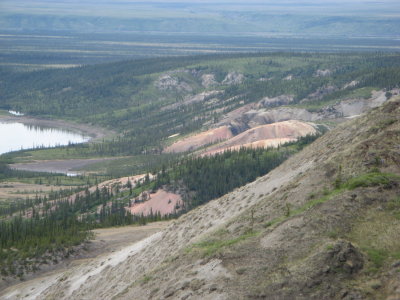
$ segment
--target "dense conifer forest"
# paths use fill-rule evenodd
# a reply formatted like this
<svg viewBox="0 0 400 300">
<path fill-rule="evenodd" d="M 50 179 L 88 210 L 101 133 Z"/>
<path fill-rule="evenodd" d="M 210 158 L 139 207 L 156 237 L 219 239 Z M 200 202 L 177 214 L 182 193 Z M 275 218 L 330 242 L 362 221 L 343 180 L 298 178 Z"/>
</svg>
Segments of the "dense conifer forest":
<svg viewBox="0 0 400 300">
<path fill-rule="evenodd" d="M 114 63 L 59 70 L 45 70 L 29 72 L 17 72 L 4 67 L 0 70 L 3 75 L 3 91 L 0 95 L 0 109 L 10 109 L 39 117 L 61 118 L 101 126 L 122 133 L 101 143 L 68 146 L 68 157 L 109 156 L 134 155 L 146 153 L 159 154 L 166 139 L 177 132 L 184 135 L 200 129 L 206 124 L 211 124 L 219 120 L 222 115 L 245 104 L 254 103 L 265 97 L 274 97 L 282 95 L 293 95 L 294 99 L 290 105 L 314 109 L 342 98 L 366 95 L 364 89 L 389 89 L 398 85 L 400 78 L 400 60 L 398 54 L 344 53 L 337 54 L 307 53 L 262 53 L 258 54 L 235 54 L 162 58 Z M 193 96 L 200 92 L 219 91 L 218 101 L 187 101 Z M 330 86 L 337 87 L 333 92 L 321 94 L 317 99 L 310 99 L 305 103 L 301 101 L 319 89 L 323 89 Z M 224 79 L 231 72 L 243 74 L 243 80 L 235 84 L 228 84 Z M 202 85 L 202 77 L 205 73 L 215 75 L 216 84 L 206 88 Z M 172 80 L 172 86 L 162 86 L 162 76 L 169 76 Z M 318 70 L 329 70 L 329 76 L 316 76 Z M 341 88 L 354 80 L 358 85 Z"/>
</svg>

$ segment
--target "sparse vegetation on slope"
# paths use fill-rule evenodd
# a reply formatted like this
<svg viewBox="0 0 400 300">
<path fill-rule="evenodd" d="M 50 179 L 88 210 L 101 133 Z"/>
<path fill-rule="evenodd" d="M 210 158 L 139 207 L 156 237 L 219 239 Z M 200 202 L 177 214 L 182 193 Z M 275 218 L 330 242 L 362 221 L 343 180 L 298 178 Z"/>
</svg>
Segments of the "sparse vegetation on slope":
<svg viewBox="0 0 400 300">
<path fill-rule="evenodd" d="M 213 232 L 186 246 L 177 257 L 151 272 L 151 279 L 145 285 L 132 287 L 122 298 L 140 294 L 143 298 L 148 298 L 171 294 L 177 297 L 188 295 L 195 297 L 223 297 L 234 299 L 279 298 L 320 299 L 341 297 L 345 299 L 396 299 L 399 295 L 395 288 L 400 284 L 400 279 L 397 275 L 400 248 L 397 242 L 399 229 L 398 217 L 399 213 L 398 197 L 400 182 L 400 164 L 396 146 L 400 142 L 398 133 L 400 126 L 400 99 L 396 99 L 356 120 L 344 124 L 324 136 L 300 153 L 269 174 L 244 188 L 238 203 L 244 203 L 250 197 L 254 203 L 237 217 L 233 217 L 221 226 L 215 227 Z M 304 164 L 310 164 L 306 172 L 300 173 L 272 193 L 264 195 L 263 191 L 283 172 L 299 167 Z M 166 273 L 172 276 L 149 296 L 145 291 L 148 286 L 161 283 Z M 374 130 L 383 120 L 391 120 L 390 125 Z M 227 199 L 232 201 L 233 195 L 216 201 L 215 205 Z M 186 279 L 189 283 L 187 287 L 180 288 Z M 195 281 L 199 287 L 195 289 L 190 283 Z M 202 269 L 210 278 L 202 277 Z"/>
<path fill-rule="evenodd" d="M 365 115 L 341 125 L 311 144 L 265 176 L 231 193 L 197 208 L 182 216 L 164 231 L 137 246 L 140 250 L 133 255 L 127 254 L 120 264 L 115 264 L 89 278 L 91 268 L 99 265 L 108 258 L 101 258 L 90 266 L 78 266 L 69 271 L 70 281 L 46 281 L 39 292 L 30 292 L 37 297 L 82 298 L 95 293 L 103 298 L 130 299 L 175 298 L 189 297 L 205 299 L 225 298 L 234 299 L 278 298 L 321 299 L 327 298 L 364 299 L 399 298 L 397 288 L 400 281 L 398 274 L 398 231 L 400 168 L 398 153 L 400 122 L 400 100 L 393 100 Z M 372 129 L 387 119 L 396 120 L 379 130 Z M 32 287 L 28 286 L 12 292 L 24 295 Z"/>
<path fill-rule="evenodd" d="M 273 296 L 270 292 L 282 286 L 282 297 L 291 297 L 296 286 L 313 297 L 322 296 L 317 290 L 313 295 L 301 274 L 304 262 L 309 262 L 307 272 L 323 263 L 333 266 L 327 277 L 339 289 L 339 281 L 359 280 L 351 274 L 362 274 L 365 265 L 379 275 L 397 255 L 397 248 L 368 246 L 359 239 L 359 231 L 351 235 L 352 222 L 350 216 L 361 218 L 361 210 L 369 210 L 368 201 L 362 191 L 374 193 L 379 189 L 384 197 L 391 197 L 398 184 L 398 100 L 393 100 L 369 115 L 370 121 L 363 116 L 310 146 L 307 153 L 295 154 L 315 139 L 312 135 L 275 149 L 243 149 L 225 152 L 213 157 L 201 157 L 160 154 L 170 141 L 226 121 L 222 116 L 239 114 L 241 119 L 228 118 L 226 126 L 234 136 L 258 124 L 272 122 L 267 115 L 274 109 L 299 109 L 292 106 L 314 107 L 314 112 L 303 110 L 312 118 L 317 114 L 324 116 L 341 114 L 334 106 L 352 104 L 336 101 L 354 97 L 364 98 L 376 94 L 374 105 L 367 105 L 369 100 L 361 99 L 359 113 L 386 101 L 386 92 L 373 90 L 397 88 L 400 81 L 398 56 L 393 54 L 295 54 L 274 53 L 264 54 L 193 57 L 123 63 L 70 70 L 17 74 L 10 75 L 10 89 L 0 98 L 0 105 L 45 117 L 65 116 L 70 119 L 116 128 L 122 133 L 112 139 L 96 143 L 13 153 L 1 157 L 8 163 L 22 159 L 130 155 L 120 159 L 119 166 L 129 162 L 132 166 L 117 167 L 120 175 L 130 175 L 143 169 L 156 175 L 153 181 L 149 173 L 142 181 L 97 187 L 97 176 L 82 176 L 72 179 L 58 175 L 50 176 L 9 170 L 2 162 L 0 172 L 4 180 L 14 176 L 24 180 L 60 185 L 69 182 L 78 185 L 81 191 L 71 196 L 72 190 L 52 194 L 54 198 L 40 196 L 13 206 L 4 203 L 0 210 L 4 217 L 1 223 L 7 234 L 14 232 L 7 224 L 20 221 L 35 230 L 56 215 L 55 222 L 66 220 L 65 231 L 71 233 L 59 240 L 46 233 L 43 241 L 45 249 L 38 252 L 39 256 L 54 248 L 67 247 L 88 237 L 87 228 L 144 223 L 173 217 L 193 209 L 180 220 L 193 217 L 193 223 L 184 223 L 185 231 L 174 246 L 163 241 L 172 254 L 189 249 L 178 259 L 182 264 L 203 259 L 208 263 L 215 258 L 237 286 L 229 286 L 228 293 L 217 289 L 219 294 L 247 291 L 243 297 Z M 181 193 L 182 201 L 171 213 L 163 216 L 155 211 L 148 215 L 131 215 L 131 205 L 146 200 L 144 196 L 161 188 Z M 3 261 L 35 256 L 34 240 L 43 243 L 33 234 L 29 245 L 17 244 L 26 237 L 17 235 L 14 245 L 2 243 Z M 162 262 L 171 253 L 167 251 L 142 269 L 148 271 Z M 213 91 L 203 85 L 203 75 L 214 74 Z M 214 235 L 209 231 L 229 220 L 224 231 Z M 387 69 L 390 75 L 376 80 L 373 74 Z M 142 284 L 150 284 L 158 278 L 158 274 L 142 275 L 150 277 Z M 292 227 L 299 228 L 306 241 L 293 234 Z M 208 202 L 233 191 L 235 196 Z M 207 211 L 214 206 L 215 211 L 199 217 L 195 213 Z M 291 156 L 292 165 L 278 166 Z M 28 218 L 7 219 L 6 213 Z M 267 263 L 269 270 L 259 270 L 258 264 Z M 197 240 L 197 234 L 207 232 L 210 236 Z M 341 255 L 349 258 L 349 265 L 336 257 Z M 198 295 L 206 294 L 196 280 Z M 241 190 L 236 189 L 254 180 L 257 182 Z M 246 258 L 241 262 L 235 261 L 235 253 Z M 274 252 L 273 262 L 268 261 L 268 251 Z M 294 281 L 293 288 L 285 281 L 285 276 Z M 325 69 L 332 70 L 323 76 L 315 76 Z M 270 178 L 257 179 L 273 170 Z M 301 247 L 292 253 L 295 240 Z M 44 80 L 35 84 L 35 75 Z M 294 242 L 285 240 L 287 232 Z M 14 253 L 15 244 L 22 249 Z M 25 83 L 24 90 L 17 87 Z M 154 294 L 160 296 L 161 290 Z"/>
<path fill-rule="evenodd" d="M 267 173 L 286 159 L 316 139 L 319 136 L 307 136 L 298 141 L 284 146 L 279 149 L 242 149 L 238 151 L 228 151 L 222 154 L 212 157 L 189 158 L 162 169 L 157 175 L 155 180 L 151 181 L 149 175 L 145 176 L 143 180 L 133 182 L 128 179 L 127 183 L 123 185 L 117 182 L 111 186 L 97 186 L 78 189 L 75 194 L 70 190 L 55 192 L 47 197 L 37 196 L 33 199 L 27 198 L 25 202 L 13 203 L 0 209 L 0 215 L 6 218 L 0 221 L 2 236 L 0 241 L 1 259 L 0 263 L 3 267 L 3 275 L 23 277 L 24 273 L 37 270 L 43 262 L 43 256 L 55 257 L 60 253 L 67 256 L 73 247 L 83 242 L 91 235 L 88 230 L 93 228 L 137 224 L 141 224 L 173 218 L 253 180 L 257 177 Z M 183 203 L 179 201 L 170 213 L 162 213 L 154 208 L 149 214 L 134 213 L 133 203 L 145 201 L 142 196 L 152 190 L 156 191 L 165 186 L 171 189 L 182 189 L 186 191 Z M 7 220 L 7 215 L 20 215 Z"/>
</svg>

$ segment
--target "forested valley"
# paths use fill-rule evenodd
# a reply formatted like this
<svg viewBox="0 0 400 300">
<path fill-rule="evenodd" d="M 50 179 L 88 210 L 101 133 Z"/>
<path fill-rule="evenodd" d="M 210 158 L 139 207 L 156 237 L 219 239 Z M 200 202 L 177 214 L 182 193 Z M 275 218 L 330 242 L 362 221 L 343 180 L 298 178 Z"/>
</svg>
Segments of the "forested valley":
<svg viewBox="0 0 400 300">
<path fill-rule="evenodd" d="M 136 224 L 142 225 L 148 222 L 171 219 L 176 217 L 196 207 L 225 194 L 267 173 L 292 155 L 317 138 L 319 136 L 308 136 L 296 142 L 287 144 L 277 149 L 242 149 L 238 151 L 227 151 L 221 154 L 209 157 L 186 158 L 176 163 L 161 166 L 160 170 L 154 171 L 156 175 L 154 180 L 150 180 L 148 176 L 138 182 L 129 182 L 124 186 L 116 185 L 110 188 L 96 186 L 94 190 L 90 191 L 90 185 L 72 190 L 62 190 L 43 197 L 37 196 L 33 199 L 11 203 L 7 206 L 0 207 L 0 221 L 1 235 L 0 246 L 3 250 L 0 258 L 1 272 L 2 276 L 13 275 L 22 277 L 25 272 L 33 271 L 48 260 L 55 260 L 59 257 L 67 256 L 74 251 L 74 247 L 91 238 L 90 230 L 96 228 Z M 143 191 L 156 190 L 161 187 L 172 190 L 184 190 L 186 195 L 193 195 L 184 198 L 183 207 L 176 207 L 175 213 L 162 216 L 158 213 L 147 215 L 132 215 L 127 209 L 131 204 L 133 199 L 138 199 Z M 26 172 L 26 176 L 39 176 L 44 174 L 30 174 Z M 48 259 L 42 259 L 44 254 Z"/>
<path fill-rule="evenodd" d="M 294 99 L 289 105 L 313 109 L 319 109 L 335 100 L 351 97 L 367 97 L 371 89 L 390 89 L 396 86 L 400 80 L 399 67 L 399 55 L 393 54 L 350 53 L 345 54 L 297 53 L 272 53 L 270 54 L 240 54 L 151 59 L 89 66 L 59 70 L 45 70 L 30 72 L 16 72 L 4 67 L 0 70 L 3 74 L 3 91 L 0 96 L 0 109 L 20 111 L 33 116 L 48 118 L 61 118 L 105 127 L 116 131 L 120 134 L 102 143 L 83 144 L 60 150 L 59 155 L 68 150 L 68 157 L 109 156 L 134 155 L 145 153 L 160 153 L 167 138 L 178 132 L 183 135 L 199 130 L 206 124 L 215 123 L 226 113 L 246 104 L 255 103 L 264 97 L 276 97 L 282 95 L 293 95 Z M 210 91 L 219 91 L 218 101 L 211 101 L 214 97 L 210 96 L 202 101 L 188 101 L 191 96 Z M 330 86 L 337 87 L 330 93 L 322 93 L 316 98 L 301 102 L 309 95 Z M 215 82 L 207 87 L 202 85 L 202 76 L 212 74 Z M 241 80 L 234 84 L 226 79 L 229 74 L 239 74 Z M 329 70 L 329 76 L 316 76 L 318 70 Z M 354 81 L 358 84 L 344 89 L 340 88 Z"/>
<path fill-rule="evenodd" d="M 199 152 L 165 153 L 165 148 L 178 140 L 220 125 L 228 115 L 243 107 L 268 111 L 275 108 L 303 110 L 311 114 L 323 114 L 344 99 L 370 99 L 375 91 L 383 91 L 386 98 L 390 98 L 392 91 L 400 87 L 400 55 L 388 53 L 350 53 L 276 53 L 234 54 L 176 57 L 128 61 L 55 70 L 22 71 L 0 66 L 1 81 L 0 108 L 4 115 L 10 109 L 36 118 L 59 119 L 106 128 L 114 133 L 99 141 L 51 148 L 29 149 L 0 155 L 0 182 L 7 186 L 13 181 L 58 188 L 23 199 L 8 199 L 0 201 L 0 263 L 2 275 L 23 277 L 25 273 L 35 271 L 42 264 L 70 255 L 77 246 L 92 238 L 91 229 L 136 224 L 175 218 L 192 209 L 248 183 L 267 173 L 312 142 L 329 128 L 336 126 L 335 121 L 322 119 L 316 121 L 317 133 L 274 148 L 242 148 L 204 157 Z M 113 161 L 100 163 L 86 174 L 70 177 L 65 175 L 15 170 L 13 164 L 19 162 L 96 157 L 113 157 Z M 134 215 L 127 209 L 145 193 L 162 189 L 181 194 L 183 201 L 171 214 L 161 215 L 158 211 L 147 215 Z M 147 173 L 142 179 L 110 187 L 101 187 L 101 182 L 124 176 L 132 176 Z M 231 129 L 234 135 L 250 128 L 249 122 Z M 270 101 L 283 95 L 289 100 Z"/>
</svg>

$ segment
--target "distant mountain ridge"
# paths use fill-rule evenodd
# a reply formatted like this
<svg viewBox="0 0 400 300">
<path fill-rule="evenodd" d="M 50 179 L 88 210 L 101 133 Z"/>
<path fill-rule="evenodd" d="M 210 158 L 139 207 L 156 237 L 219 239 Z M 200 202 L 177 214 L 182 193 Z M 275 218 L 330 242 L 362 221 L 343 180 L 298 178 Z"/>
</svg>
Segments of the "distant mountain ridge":
<svg viewBox="0 0 400 300">
<path fill-rule="evenodd" d="M 392 13 L 400 8 L 396 1 L 371 2 L 345 1 L 333 1 L 327 2 L 307 1 L 293 2 L 253 1 L 244 3 L 237 1 L 233 2 L 221 1 L 216 2 L 206 1 L 197 2 L 181 1 L 177 2 L 161 1 L 148 2 L 128 1 L 121 3 L 115 3 L 108 1 L 82 1 L 78 3 L 73 1 L 51 1 L 33 4 L 28 1 L 4 1 L 2 13 L 0 17 L 0 22 L 2 30 L 35 31 L 52 30 L 56 32 L 131 32 L 198 33 L 219 34 L 240 33 L 244 34 L 255 33 L 261 33 L 273 35 L 328 36 L 356 36 L 360 37 L 383 36 L 390 36 L 395 37 L 399 35 L 399 17 Z"/>
</svg>

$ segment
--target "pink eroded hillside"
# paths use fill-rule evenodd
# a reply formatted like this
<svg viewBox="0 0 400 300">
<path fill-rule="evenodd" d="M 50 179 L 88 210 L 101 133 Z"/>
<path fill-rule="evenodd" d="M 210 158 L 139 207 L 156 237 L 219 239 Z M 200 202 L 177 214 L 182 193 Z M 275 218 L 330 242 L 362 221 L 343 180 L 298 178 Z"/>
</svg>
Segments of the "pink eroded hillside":
<svg viewBox="0 0 400 300">
<path fill-rule="evenodd" d="M 175 153 L 180 152 L 192 151 L 209 144 L 229 139 L 234 136 L 228 126 L 222 126 L 217 128 L 206 131 L 186 138 L 182 140 L 178 141 L 168 147 L 163 151 L 168 153 L 175 152 Z"/>
<path fill-rule="evenodd" d="M 214 146 L 209 147 L 206 152 L 201 155 L 211 155 L 222 152 L 229 149 L 234 150 L 244 147 L 253 148 L 261 147 L 265 148 L 270 147 L 276 147 L 281 144 L 296 140 L 300 137 L 310 134 L 315 134 L 316 130 L 314 126 L 308 123 L 295 120 L 291 120 L 265 125 L 259 126 L 248 130 L 224 142 Z"/>
<path fill-rule="evenodd" d="M 131 207 L 125 208 L 133 214 L 138 215 L 143 214 L 144 216 L 148 215 L 152 212 L 154 214 L 158 212 L 162 215 L 166 215 L 176 212 L 176 205 L 182 206 L 182 199 L 180 195 L 173 193 L 165 191 L 165 190 L 160 189 L 155 193 L 151 193 L 149 199 L 143 202 L 133 204 Z"/>
<path fill-rule="evenodd" d="M 276 139 L 270 139 L 258 141 L 255 142 L 238 145 L 227 147 L 219 147 L 215 149 L 211 150 L 207 150 L 206 152 L 201 154 L 202 158 L 204 156 L 210 156 L 222 153 L 227 150 L 236 151 L 240 150 L 240 148 L 265 148 L 263 149 L 270 148 L 275 148 L 283 144 L 290 142 L 296 141 L 298 139 L 294 138 L 278 138 Z"/>
</svg>

